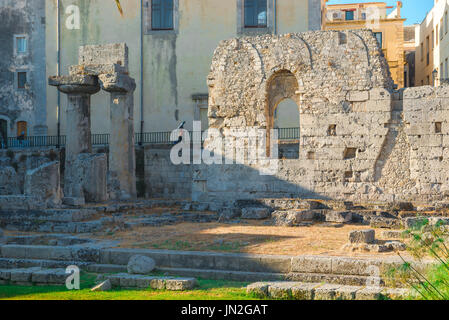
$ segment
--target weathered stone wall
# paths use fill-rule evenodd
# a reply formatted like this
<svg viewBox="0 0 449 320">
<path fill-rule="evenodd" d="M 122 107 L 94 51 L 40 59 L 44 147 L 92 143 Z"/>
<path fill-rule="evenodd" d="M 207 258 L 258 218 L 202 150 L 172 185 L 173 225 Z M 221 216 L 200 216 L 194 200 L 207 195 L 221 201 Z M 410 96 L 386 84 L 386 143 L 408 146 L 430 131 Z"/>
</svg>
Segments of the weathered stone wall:
<svg viewBox="0 0 449 320">
<path fill-rule="evenodd" d="M 351 200 L 359 202 L 394 201 L 428 201 L 444 199 L 448 184 L 447 165 L 445 158 L 447 126 L 449 88 L 412 88 L 394 92 L 386 62 L 371 32 L 363 30 L 342 32 L 312 32 L 279 36 L 263 36 L 228 40 L 220 43 L 215 53 L 208 82 L 210 88 L 209 119 L 212 128 L 219 129 L 223 137 L 228 137 L 237 129 L 273 129 L 273 113 L 279 102 L 287 98 L 293 99 L 299 106 L 300 122 L 299 158 L 295 159 L 280 159 L 278 171 L 273 175 L 260 175 L 260 164 L 243 163 L 230 165 L 201 165 L 193 173 L 192 200 L 212 203 L 219 207 L 238 199 L 277 198 L 303 197 L 308 198 Z M 210 140 L 205 146 L 211 150 L 218 147 Z"/>
<path fill-rule="evenodd" d="M 24 194 L 24 189 L 25 178 L 27 171 L 35 169 L 46 163 L 60 160 L 60 150 L 53 148 L 48 148 L 36 149 L 18 149 L 0 150 L 0 176 L 0 183 L 3 187 L 0 187 L 0 195 Z"/>
<path fill-rule="evenodd" d="M 45 48 L 46 41 L 45 34 L 45 0 L 0 0 L 0 57 L 0 119 L 7 121 L 7 135 L 14 138 L 17 134 L 17 121 L 26 121 L 28 126 L 28 135 L 45 135 L 47 131 L 46 81 Z M 27 50 L 23 53 L 17 53 L 17 48 L 15 36 L 27 37 Z M 17 87 L 17 72 L 27 72 L 27 85 L 23 90 Z"/>
<path fill-rule="evenodd" d="M 151 198 L 191 199 L 192 181 L 192 174 L 195 167 L 188 165 L 173 165 L 170 159 L 170 152 L 172 145 L 150 145 L 145 147 L 144 151 L 145 155 L 145 183 L 146 197 Z"/>
<path fill-rule="evenodd" d="M 410 180 L 416 184 L 405 190 L 410 196 L 424 200 L 438 198 L 446 199 L 449 194 L 449 153 L 449 86 L 444 86 L 436 88 L 427 86 L 426 87 L 408 88 L 403 93 L 404 126 L 407 142 L 406 149 L 409 159 Z"/>
</svg>

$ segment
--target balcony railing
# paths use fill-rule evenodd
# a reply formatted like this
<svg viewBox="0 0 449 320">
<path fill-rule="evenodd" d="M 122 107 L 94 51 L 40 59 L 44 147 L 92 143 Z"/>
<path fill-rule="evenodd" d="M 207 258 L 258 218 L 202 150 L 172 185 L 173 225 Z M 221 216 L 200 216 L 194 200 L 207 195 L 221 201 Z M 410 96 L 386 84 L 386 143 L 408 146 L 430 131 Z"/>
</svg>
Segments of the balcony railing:
<svg viewBox="0 0 449 320">
<path fill-rule="evenodd" d="M 24 138 L 16 137 L 9 137 L 8 140 L 7 146 L 0 141 L 0 149 L 13 148 L 22 148 L 45 147 L 63 147 L 66 143 L 66 138 L 65 134 L 60 136 L 28 136 Z M 150 144 L 168 144 L 173 143 L 170 139 L 171 132 L 149 132 L 145 133 L 135 133 L 135 141 L 137 145 Z M 278 136 L 279 140 L 295 140 L 300 138 L 300 128 L 278 128 Z M 91 138 L 93 146 L 105 146 L 109 145 L 110 134 L 92 134 Z M 191 138 L 193 132 L 189 132 Z"/>
</svg>

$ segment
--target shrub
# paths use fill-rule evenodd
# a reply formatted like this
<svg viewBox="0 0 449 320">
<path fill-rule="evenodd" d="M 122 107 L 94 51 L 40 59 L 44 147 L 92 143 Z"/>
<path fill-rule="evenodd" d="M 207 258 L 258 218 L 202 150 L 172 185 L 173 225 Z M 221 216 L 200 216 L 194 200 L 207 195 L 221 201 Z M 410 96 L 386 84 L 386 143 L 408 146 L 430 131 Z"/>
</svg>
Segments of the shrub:
<svg viewBox="0 0 449 320">
<path fill-rule="evenodd" d="M 411 239 L 408 249 L 412 256 L 420 261 L 426 257 L 431 257 L 436 261 L 435 265 L 423 271 L 417 269 L 408 262 L 398 253 L 401 258 L 404 262 L 400 267 L 390 270 L 387 276 L 391 282 L 400 282 L 408 286 L 413 289 L 413 294 L 410 298 L 414 299 L 435 300 L 449 300 L 449 250 L 448 246 L 449 232 L 449 226 L 445 225 L 443 221 L 440 221 L 434 225 L 430 225 L 428 219 L 424 219 L 423 221 L 405 232 Z"/>
</svg>

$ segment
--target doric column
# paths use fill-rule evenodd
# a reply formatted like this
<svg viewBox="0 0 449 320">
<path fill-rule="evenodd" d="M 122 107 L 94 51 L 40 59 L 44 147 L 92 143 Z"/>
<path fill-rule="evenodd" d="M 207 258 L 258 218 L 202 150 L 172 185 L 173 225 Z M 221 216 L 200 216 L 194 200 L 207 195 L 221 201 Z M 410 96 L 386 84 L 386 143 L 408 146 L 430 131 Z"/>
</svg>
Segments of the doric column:
<svg viewBox="0 0 449 320">
<path fill-rule="evenodd" d="M 69 75 L 71 76 L 49 77 L 49 85 L 57 87 L 60 92 L 67 94 L 68 98 L 68 102 L 66 114 L 66 131 L 65 160 L 65 187 L 64 189 L 65 197 L 80 198 L 84 198 L 79 186 L 72 186 L 71 182 L 77 179 L 72 179 L 72 175 L 77 175 L 71 169 L 75 161 L 81 153 L 92 153 L 91 134 L 91 119 L 90 115 L 91 101 L 91 95 L 97 93 L 100 89 L 98 82 L 98 78 L 94 76 L 80 75 Z"/>
<path fill-rule="evenodd" d="M 104 74 L 99 76 L 101 85 L 104 90 L 110 92 L 110 118 L 111 132 L 109 144 L 109 181 L 111 192 L 110 197 L 124 200 L 136 198 L 137 194 L 136 189 L 135 164 L 135 147 L 134 124 L 133 114 L 134 110 L 134 91 L 136 87 L 134 79 L 123 73 L 114 73 L 112 74 Z"/>
</svg>

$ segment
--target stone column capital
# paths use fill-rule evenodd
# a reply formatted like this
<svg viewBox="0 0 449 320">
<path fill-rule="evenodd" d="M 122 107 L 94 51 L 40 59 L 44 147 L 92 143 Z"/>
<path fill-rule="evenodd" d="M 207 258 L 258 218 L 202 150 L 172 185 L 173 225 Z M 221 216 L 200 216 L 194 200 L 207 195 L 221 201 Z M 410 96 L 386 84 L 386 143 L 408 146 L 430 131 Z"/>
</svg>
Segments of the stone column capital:
<svg viewBox="0 0 449 320">
<path fill-rule="evenodd" d="M 50 86 L 56 86 L 60 92 L 67 94 L 86 94 L 91 95 L 99 92 L 100 88 L 97 77 L 88 75 L 71 75 L 67 76 L 56 76 L 50 77 L 48 82 Z"/>
<path fill-rule="evenodd" d="M 99 79 L 102 89 L 108 92 L 113 93 L 120 93 L 125 94 L 134 92 L 136 88 L 136 84 L 134 79 L 129 76 L 129 75 L 121 73 L 113 73 L 109 74 L 103 74 L 99 75 Z"/>
</svg>

